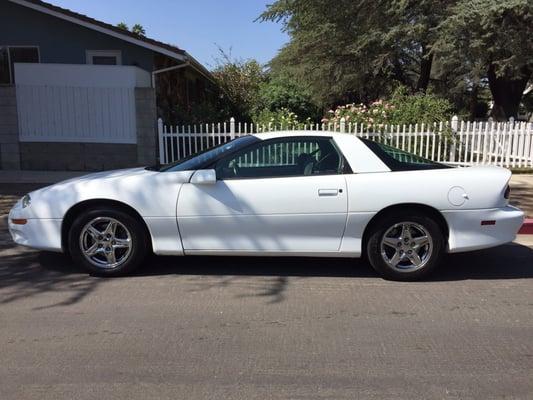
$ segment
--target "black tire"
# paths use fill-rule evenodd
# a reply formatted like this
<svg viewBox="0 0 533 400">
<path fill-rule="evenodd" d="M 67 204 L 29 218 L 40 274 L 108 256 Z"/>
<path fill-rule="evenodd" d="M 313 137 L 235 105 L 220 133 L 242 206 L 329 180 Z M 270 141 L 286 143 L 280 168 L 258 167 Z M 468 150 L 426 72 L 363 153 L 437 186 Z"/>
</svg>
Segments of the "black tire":
<svg viewBox="0 0 533 400">
<path fill-rule="evenodd" d="M 81 266 L 94 275 L 101 276 L 121 276 L 131 272 L 141 265 L 149 250 L 149 241 L 141 221 L 129 214 L 119 209 L 99 207 L 100 208 L 93 208 L 77 216 L 70 228 L 68 238 L 68 247 L 71 257 L 76 264 Z M 128 233 L 124 236 L 129 238 L 130 245 L 129 250 L 124 250 L 123 257 L 118 265 L 111 267 L 106 267 L 92 263 L 84 254 L 80 241 L 86 226 L 96 219 L 101 219 L 104 225 L 107 217 L 122 224 L 118 229 Z M 104 254 L 100 258 L 107 258 Z"/>
<path fill-rule="evenodd" d="M 429 216 L 421 214 L 420 212 L 406 210 L 383 216 L 371 227 L 368 238 L 366 248 L 366 254 L 371 265 L 378 273 L 386 279 L 400 281 L 415 281 L 428 277 L 440 263 L 445 247 L 445 241 L 443 231 L 437 222 Z M 426 234 L 430 237 L 431 242 L 431 252 L 428 251 L 430 244 L 420 247 L 419 251 L 423 253 L 427 258 L 420 257 L 424 262 L 420 263 L 420 267 L 416 266 L 408 257 L 407 253 L 409 248 L 402 246 L 408 244 L 402 243 L 401 249 L 399 243 L 403 241 L 401 233 L 398 239 L 394 238 L 392 240 L 398 240 L 398 249 L 393 249 L 392 246 L 384 244 L 383 248 L 386 253 L 385 256 L 382 255 L 382 240 L 387 232 L 399 232 L 402 228 L 404 222 L 411 222 L 415 224 L 406 224 L 412 232 L 420 232 L 420 228 L 424 229 Z M 389 258 L 387 252 L 395 254 L 397 252 L 403 257 L 401 262 L 395 268 L 385 261 L 384 257 L 387 256 L 388 260 L 393 262 L 393 255 Z M 413 265 L 410 270 L 409 266 L 402 267 L 401 263 Z M 411 247 L 411 255 L 414 247 Z M 392 227 L 399 225 L 396 229 Z M 421 235 L 420 239 L 424 240 Z"/>
</svg>

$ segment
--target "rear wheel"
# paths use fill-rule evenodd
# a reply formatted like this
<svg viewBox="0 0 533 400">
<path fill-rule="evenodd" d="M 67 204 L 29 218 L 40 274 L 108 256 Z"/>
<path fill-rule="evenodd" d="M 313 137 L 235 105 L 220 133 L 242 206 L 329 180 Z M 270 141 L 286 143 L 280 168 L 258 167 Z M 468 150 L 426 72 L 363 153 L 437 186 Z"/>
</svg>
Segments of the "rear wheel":
<svg viewBox="0 0 533 400">
<path fill-rule="evenodd" d="M 116 276 L 125 274 L 132 271 L 140 265 L 146 256 L 148 248 L 148 241 L 142 225 L 136 218 L 118 209 L 93 209 L 78 216 L 73 223 L 69 232 L 69 251 L 74 261 L 96 275 L 107 276 Z"/>
<path fill-rule="evenodd" d="M 432 218 L 412 212 L 402 212 L 395 215 L 382 218 L 374 226 L 370 234 L 367 246 L 367 256 L 374 269 L 387 279 L 407 281 L 421 279 L 429 275 L 438 265 L 444 249 L 444 238 L 441 228 Z"/>
</svg>

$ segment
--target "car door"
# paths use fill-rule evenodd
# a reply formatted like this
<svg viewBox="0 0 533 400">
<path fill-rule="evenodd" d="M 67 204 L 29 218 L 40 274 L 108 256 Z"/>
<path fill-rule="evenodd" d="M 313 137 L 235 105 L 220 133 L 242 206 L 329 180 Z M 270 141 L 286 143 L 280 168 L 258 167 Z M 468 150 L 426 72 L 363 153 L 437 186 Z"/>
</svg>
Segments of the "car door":
<svg viewBox="0 0 533 400">
<path fill-rule="evenodd" d="M 347 212 L 346 182 L 343 175 L 345 164 L 344 158 L 330 137 L 287 137 L 279 139 L 264 140 L 218 161 L 214 166 L 217 176 L 216 183 L 208 185 L 188 183 L 182 186 L 177 205 L 178 224 L 185 252 L 299 252 L 305 253 L 320 252 L 335 252 L 339 250 L 346 222 Z"/>
</svg>

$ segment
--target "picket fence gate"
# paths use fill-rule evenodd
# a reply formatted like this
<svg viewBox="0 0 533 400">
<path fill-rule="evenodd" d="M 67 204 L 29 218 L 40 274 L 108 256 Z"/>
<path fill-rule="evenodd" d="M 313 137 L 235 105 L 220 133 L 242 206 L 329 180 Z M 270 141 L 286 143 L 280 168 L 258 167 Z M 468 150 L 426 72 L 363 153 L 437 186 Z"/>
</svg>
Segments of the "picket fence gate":
<svg viewBox="0 0 533 400">
<path fill-rule="evenodd" d="M 431 124 L 395 125 L 370 125 L 347 122 L 344 118 L 338 123 L 327 123 L 295 126 L 261 125 L 237 122 L 232 118 L 227 122 L 205 124 L 173 126 L 164 124 L 162 118 L 158 120 L 159 150 L 160 164 L 166 164 L 180 160 L 194 154 L 238 137 L 256 133 L 286 130 L 300 130 L 304 136 L 306 131 L 328 131 L 345 133 L 380 142 L 437 162 L 456 165 L 495 165 L 511 168 L 533 168 L 533 123 L 520 122 L 460 121 L 455 115 L 451 121 Z"/>
</svg>

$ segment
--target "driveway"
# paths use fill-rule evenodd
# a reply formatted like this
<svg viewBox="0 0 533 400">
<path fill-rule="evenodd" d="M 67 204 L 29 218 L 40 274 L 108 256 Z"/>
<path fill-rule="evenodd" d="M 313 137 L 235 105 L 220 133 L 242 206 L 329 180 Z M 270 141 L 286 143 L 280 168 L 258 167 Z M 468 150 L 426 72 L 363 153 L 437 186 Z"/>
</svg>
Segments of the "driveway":
<svg viewBox="0 0 533 400">
<path fill-rule="evenodd" d="M 447 257 L 442 268 L 432 281 L 417 283 L 397 283 L 381 280 L 365 262 L 333 259 L 152 257 L 136 276 L 108 279 L 92 277 L 74 267 L 64 255 L 28 250 L 11 244 L 5 227 L 0 229 L 0 399 L 43 399 L 114 398 L 143 399 L 352 399 L 356 398 L 427 399 L 460 398 L 533 398 L 533 241 L 524 236 L 519 243 L 481 252 Z"/>
</svg>

